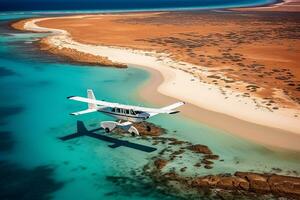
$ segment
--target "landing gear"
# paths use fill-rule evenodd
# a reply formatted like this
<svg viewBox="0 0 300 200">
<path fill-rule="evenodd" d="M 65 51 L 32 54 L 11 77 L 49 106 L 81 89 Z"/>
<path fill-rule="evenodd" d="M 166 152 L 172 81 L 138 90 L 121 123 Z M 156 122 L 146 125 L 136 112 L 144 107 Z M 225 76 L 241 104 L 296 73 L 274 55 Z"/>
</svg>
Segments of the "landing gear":
<svg viewBox="0 0 300 200">
<path fill-rule="evenodd" d="M 139 136 L 139 133 L 137 129 L 133 126 L 132 126 L 127 130 L 130 134 L 131 132 L 131 134 L 134 138 L 134 136 Z"/>
<path fill-rule="evenodd" d="M 107 134 L 108 133 L 115 129 L 117 126 L 117 122 L 109 121 L 104 121 L 100 123 L 100 125 L 104 130 Z"/>
<path fill-rule="evenodd" d="M 118 127 L 123 129 L 124 130 L 128 132 L 133 136 L 139 136 L 139 133 L 137 129 L 133 126 L 131 122 L 126 122 L 120 123 L 122 122 L 108 121 L 104 121 L 100 123 L 100 125 L 104 130 L 107 134 L 108 133 L 112 131 L 116 128 Z"/>
</svg>

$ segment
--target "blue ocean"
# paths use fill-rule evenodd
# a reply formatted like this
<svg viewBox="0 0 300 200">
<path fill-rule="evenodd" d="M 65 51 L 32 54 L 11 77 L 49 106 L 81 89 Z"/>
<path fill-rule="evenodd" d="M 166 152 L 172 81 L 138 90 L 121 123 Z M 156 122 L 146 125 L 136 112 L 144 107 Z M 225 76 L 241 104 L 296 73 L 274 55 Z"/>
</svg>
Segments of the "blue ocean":
<svg viewBox="0 0 300 200">
<path fill-rule="evenodd" d="M 110 143 L 106 141 L 84 136 L 65 141 L 58 138 L 76 132 L 76 124 L 78 120 L 83 121 L 88 130 L 99 127 L 99 122 L 105 120 L 113 120 L 108 116 L 98 113 L 75 117 L 68 114 L 72 112 L 85 109 L 85 104 L 70 101 L 65 98 L 71 95 L 86 96 L 86 88 L 92 88 L 97 98 L 115 102 L 149 106 L 140 99 L 138 92 L 142 85 L 148 80 L 150 75 L 147 71 L 129 66 L 129 69 L 122 69 L 86 66 L 67 62 L 57 57 L 40 51 L 35 42 L 45 34 L 28 33 L 12 30 L 9 25 L 13 21 L 24 18 L 38 16 L 29 12 L 19 13 L 0 13 L 0 142 L 0 199 L 89 199 L 175 199 L 166 192 L 156 188 L 156 184 L 146 179 L 142 181 L 135 176 L 151 158 L 156 155 L 160 147 L 156 145 L 157 151 L 147 152 L 122 146 L 114 149 L 109 147 Z M 223 131 L 212 128 L 186 118 L 180 115 L 174 116 L 158 115 L 149 121 L 167 130 L 168 136 L 197 144 L 204 144 L 210 147 L 224 162 L 216 162 L 214 169 L 207 169 L 201 168 L 197 173 L 201 175 L 223 173 L 232 173 L 238 170 L 243 171 L 269 172 L 276 168 L 285 169 L 280 173 L 287 174 L 299 170 L 299 159 L 288 152 L 274 152 L 263 147 L 244 140 Z M 121 136 L 113 134 L 109 137 L 154 148 L 151 142 L 129 136 Z M 190 158 L 185 158 L 184 162 L 189 168 Z M 122 178 L 122 182 L 115 182 L 112 177 Z M 96 134 L 105 135 L 101 130 Z"/>
<path fill-rule="evenodd" d="M 155 10 L 168 9 L 180 9 L 184 8 L 201 9 L 224 8 L 228 7 L 247 6 L 252 6 L 271 3 L 275 2 L 277 0 L 108 0 L 91 0 L 87 1 L 79 0 L 67 0 L 63 1 L 59 0 L 17 0 L 13 1 L 9 0 L 1 0 L 0 11 L 30 11 L 37 10 L 35 11 L 48 10 L 46 11 L 53 10 L 77 10 L 120 10 L 144 10 L 151 9 L 149 10 L 157 9 Z"/>
</svg>

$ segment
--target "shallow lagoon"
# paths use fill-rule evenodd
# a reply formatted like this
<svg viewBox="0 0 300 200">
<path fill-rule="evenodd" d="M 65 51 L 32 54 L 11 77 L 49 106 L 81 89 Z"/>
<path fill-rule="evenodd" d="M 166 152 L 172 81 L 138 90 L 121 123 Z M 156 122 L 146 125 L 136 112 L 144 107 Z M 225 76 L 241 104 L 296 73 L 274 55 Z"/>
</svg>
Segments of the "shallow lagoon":
<svg viewBox="0 0 300 200">
<path fill-rule="evenodd" d="M 82 199 L 97 199 L 101 198 L 110 199 L 144 199 L 146 195 L 151 199 L 163 199 L 172 198 L 151 187 L 142 185 L 136 190 L 130 186 L 126 187 L 126 180 L 120 188 L 114 182 L 107 180 L 107 176 L 119 176 L 130 177 L 134 170 L 138 173 L 141 169 L 157 151 L 147 153 L 124 147 L 113 149 L 108 147 L 109 143 L 91 138 L 85 137 L 78 138 L 68 141 L 62 141 L 57 138 L 76 131 L 76 120 L 83 120 L 89 129 L 98 127 L 101 120 L 111 120 L 110 117 L 97 113 L 79 117 L 69 116 L 71 112 L 84 109 L 86 105 L 76 102 L 68 101 L 66 97 L 72 95 L 85 95 L 87 87 L 94 89 L 97 98 L 131 104 L 145 105 L 138 96 L 138 90 L 149 77 L 147 71 L 135 68 L 121 69 L 83 66 L 69 63 L 50 55 L 39 52 L 34 42 L 42 34 L 22 33 L 7 28 L 8 21 L 2 20 L 0 40 L 0 85 L 1 89 L 0 98 L 1 119 L 0 124 L 1 135 L 0 152 L 0 172 L 7 180 L 1 179 L 0 197 L 14 197 L 19 200 L 18 195 L 12 196 L 18 188 L 23 188 L 19 194 L 25 194 L 29 197 L 37 193 L 31 193 L 23 189 L 29 187 L 41 191 L 38 197 L 45 198 L 49 195 L 55 199 L 72 199 L 80 197 Z M 290 153 L 276 153 L 259 146 L 233 136 L 228 133 L 208 127 L 185 118 L 181 115 L 175 116 L 159 115 L 150 120 L 150 121 L 168 130 L 168 136 L 196 143 L 208 145 L 225 162 L 216 162 L 213 169 L 201 169 L 196 172 L 200 175 L 218 173 L 252 170 L 263 172 L 268 172 L 275 168 L 284 169 L 283 174 L 288 174 L 298 169 L 300 162 L 299 158 Z M 184 157 L 182 161 L 191 167 L 186 173 L 192 173 L 193 158 Z M 151 143 L 127 136 L 123 139 L 151 146 Z M 10 180 L 6 188 L 2 185 L 8 180 Z M 14 182 L 20 183 L 14 187 L 12 186 Z"/>
</svg>

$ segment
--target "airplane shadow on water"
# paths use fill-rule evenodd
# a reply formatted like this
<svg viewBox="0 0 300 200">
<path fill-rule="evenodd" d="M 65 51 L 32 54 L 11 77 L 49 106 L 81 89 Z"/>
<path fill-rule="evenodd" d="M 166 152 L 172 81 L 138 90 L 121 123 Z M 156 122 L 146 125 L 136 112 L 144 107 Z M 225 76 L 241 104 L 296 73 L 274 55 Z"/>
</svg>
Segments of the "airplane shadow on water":
<svg viewBox="0 0 300 200">
<path fill-rule="evenodd" d="M 92 137 L 93 138 L 108 142 L 114 144 L 108 145 L 108 146 L 112 148 L 116 148 L 122 146 L 138 150 L 150 153 L 158 149 L 152 147 L 135 143 L 124 140 L 117 139 L 106 135 L 100 134 L 95 133 L 96 131 L 103 130 L 103 128 L 98 128 L 90 130 L 87 130 L 87 129 L 82 121 L 77 121 L 77 132 L 72 134 L 61 137 L 58 138 L 62 140 L 63 141 L 65 141 L 79 137 L 84 136 Z"/>
</svg>

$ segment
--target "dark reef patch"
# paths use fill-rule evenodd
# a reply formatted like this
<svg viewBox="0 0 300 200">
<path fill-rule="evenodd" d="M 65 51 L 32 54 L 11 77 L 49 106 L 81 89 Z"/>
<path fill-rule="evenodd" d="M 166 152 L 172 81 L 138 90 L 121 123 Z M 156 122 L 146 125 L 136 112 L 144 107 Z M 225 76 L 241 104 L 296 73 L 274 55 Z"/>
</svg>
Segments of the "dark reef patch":
<svg viewBox="0 0 300 200">
<path fill-rule="evenodd" d="M 12 106 L 10 107 L 0 107 L 0 125 L 3 125 L 8 122 L 6 122 L 7 118 L 13 115 L 16 115 L 20 113 L 24 110 L 24 108 L 20 106 Z"/>
<path fill-rule="evenodd" d="M 5 152 L 9 151 L 13 148 L 14 144 L 14 142 L 12 136 L 12 132 L 8 131 L 0 131 L 0 152 Z"/>
<path fill-rule="evenodd" d="M 0 107 L 0 111 L 1 115 L 0 116 L 0 120 L 3 117 L 5 117 L 13 115 L 18 114 L 23 111 L 23 108 L 19 106 L 15 106 L 13 107 Z"/>
<path fill-rule="evenodd" d="M 52 167 L 46 166 L 40 166 L 33 169 L 26 169 L 22 168 L 16 164 L 6 161 L 0 161 L 0 199 L 23 199 L 38 200 L 51 199 L 52 193 L 62 188 L 63 184 L 62 182 L 57 182 L 52 178 L 54 170 Z"/>
<path fill-rule="evenodd" d="M 12 70 L 8 69 L 4 67 L 0 67 L 0 77 L 11 76 L 16 75 L 16 73 Z"/>
<path fill-rule="evenodd" d="M 106 180 L 112 183 L 116 186 L 117 186 L 117 190 L 115 190 L 111 192 L 106 193 L 106 196 L 111 196 L 109 197 L 116 195 L 116 196 L 120 195 L 127 196 L 134 196 L 147 197 L 147 198 L 151 197 L 156 199 L 160 199 L 160 198 L 168 200 L 168 199 L 173 200 L 177 200 L 186 199 L 181 197 L 174 195 L 173 196 L 171 192 L 165 190 L 165 187 L 161 187 L 156 183 L 151 180 L 148 180 L 148 178 L 143 176 L 132 177 L 120 176 L 108 176 L 107 175 Z"/>
</svg>

